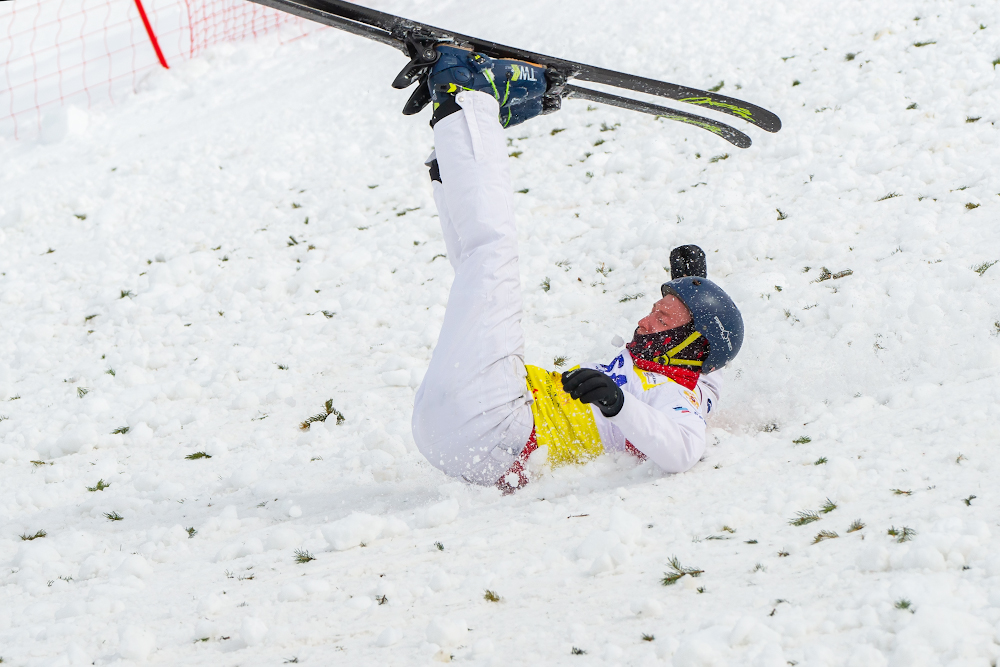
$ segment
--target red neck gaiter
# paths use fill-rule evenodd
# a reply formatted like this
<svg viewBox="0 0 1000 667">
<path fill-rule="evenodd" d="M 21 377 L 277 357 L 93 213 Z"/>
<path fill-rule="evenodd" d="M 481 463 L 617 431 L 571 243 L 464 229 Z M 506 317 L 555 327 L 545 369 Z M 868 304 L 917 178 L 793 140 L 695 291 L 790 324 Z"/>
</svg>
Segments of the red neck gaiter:
<svg viewBox="0 0 1000 667">
<path fill-rule="evenodd" d="M 694 322 L 689 323 L 666 331 L 643 335 L 635 333 L 633 339 L 626 347 L 633 359 L 635 366 L 643 370 L 661 374 L 690 390 L 694 390 L 701 372 L 702 360 L 708 355 L 709 347 L 707 339 L 694 329 Z"/>
</svg>

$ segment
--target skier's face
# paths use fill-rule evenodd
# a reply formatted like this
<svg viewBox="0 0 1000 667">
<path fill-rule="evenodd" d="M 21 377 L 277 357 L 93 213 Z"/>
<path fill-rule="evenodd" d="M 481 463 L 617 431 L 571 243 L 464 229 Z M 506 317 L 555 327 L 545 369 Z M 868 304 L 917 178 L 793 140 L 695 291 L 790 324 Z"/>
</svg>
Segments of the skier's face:
<svg viewBox="0 0 1000 667">
<path fill-rule="evenodd" d="M 655 303 L 650 314 L 645 317 L 638 322 L 637 333 L 643 335 L 662 332 L 689 323 L 692 319 L 690 312 L 680 299 L 673 295 L 669 294 Z"/>
</svg>

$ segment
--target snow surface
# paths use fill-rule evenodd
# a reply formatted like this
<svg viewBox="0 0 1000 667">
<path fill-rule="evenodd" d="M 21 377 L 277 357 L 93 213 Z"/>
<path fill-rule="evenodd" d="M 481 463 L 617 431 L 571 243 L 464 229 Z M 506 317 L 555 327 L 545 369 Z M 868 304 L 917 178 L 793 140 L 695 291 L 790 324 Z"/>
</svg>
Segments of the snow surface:
<svg viewBox="0 0 1000 667">
<path fill-rule="evenodd" d="M 601 361 L 650 306 L 672 246 L 693 241 L 708 250 L 710 272 L 742 306 L 749 338 L 731 370 L 704 461 L 684 475 L 668 476 L 627 456 L 549 472 L 512 497 L 446 479 L 417 454 L 408 430 L 413 395 L 436 339 L 451 278 L 422 161 L 433 143 L 426 119 L 398 115 L 407 94 L 388 87 L 404 58 L 389 48 L 330 30 L 280 48 L 268 41 L 225 48 L 147 79 L 138 95 L 118 107 L 69 111 L 39 143 L 0 142 L 0 657 L 12 665 L 126 665 L 420 664 L 449 659 L 470 664 L 775 665 L 991 665 L 1000 655 L 999 457 L 1000 267 L 981 269 L 1000 257 L 999 21 L 994 2 L 620 3 L 505 3 L 502 11 L 470 3 L 394 1 L 383 9 L 505 42 L 702 88 L 713 86 L 777 111 L 785 125 L 775 136 L 750 128 L 755 146 L 742 152 L 699 129 L 580 101 L 509 132 L 521 239 L 528 363 Z M 670 557 L 705 573 L 663 587 Z M 328 401 L 347 418 L 297 428 Z M 829 498 L 838 507 L 807 526 L 788 525 L 799 511 L 818 511 Z M 849 276 L 817 282 L 823 269 Z M 812 543 L 822 529 L 840 537 Z"/>
</svg>

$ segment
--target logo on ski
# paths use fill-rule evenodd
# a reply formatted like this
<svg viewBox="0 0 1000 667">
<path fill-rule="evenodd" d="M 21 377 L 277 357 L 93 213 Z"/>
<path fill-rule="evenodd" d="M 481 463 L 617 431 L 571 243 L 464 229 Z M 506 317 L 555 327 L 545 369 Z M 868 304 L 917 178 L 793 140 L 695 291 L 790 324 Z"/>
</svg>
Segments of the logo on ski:
<svg viewBox="0 0 1000 667">
<path fill-rule="evenodd" d="M 729 110 L 746 120 L 752 120 L 753 116 L 752 112 L 748 109 L 725 103 L 715 101 L 709 97 L 693 97 L 689 98 L 683 98 L 678 101 L 687 103 L 724 108 Z"/>
<path fill-rule="evenodd" d="M 723 129 L 707 122 L 699 121 L 688 117 L 675 115 L 661 114 L 656 116 L 657 119 L 662 118 L 686 123 L 697 126 L 723 137 Z"/>
<path fill-rule="evenodd" d="M 517 81 L 522 80 L 536 82 L 537 79 L 533 68 L 521 65 L 513 64 L 511 66 L 513 75 L 512 77 L 512 81 Z"/>
<path fill-rule="evenodd" d="M 715 316 L 714 319 L 720 329 L 720 334 L 723 339 L 727 344 L 730 351 L 732 351 L 733 347 L 730 338 L 731 332 L 725 329 L 721 321 L 718 316 Z"/>
</svg>

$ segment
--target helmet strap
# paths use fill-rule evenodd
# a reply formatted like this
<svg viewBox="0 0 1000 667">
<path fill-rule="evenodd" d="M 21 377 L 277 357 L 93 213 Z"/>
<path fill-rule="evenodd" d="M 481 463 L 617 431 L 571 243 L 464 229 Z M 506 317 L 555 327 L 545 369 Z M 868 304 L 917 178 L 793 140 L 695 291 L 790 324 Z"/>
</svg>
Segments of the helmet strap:
<svg viewBox="0 0 1000 667">
<path fill-rule="evenodd" d="M 704 358 L 708 356 L 709 347 L 707 339 L 699 332 L 695 330 L 693 321 L 672 329 L 655 333 L 642 335 L 636 332 L 631 342 L 626 346 L 637 367 L 647 371 L 659 373 L 690 389 L 694 387 L 701 373 Z"/>
</svg>

